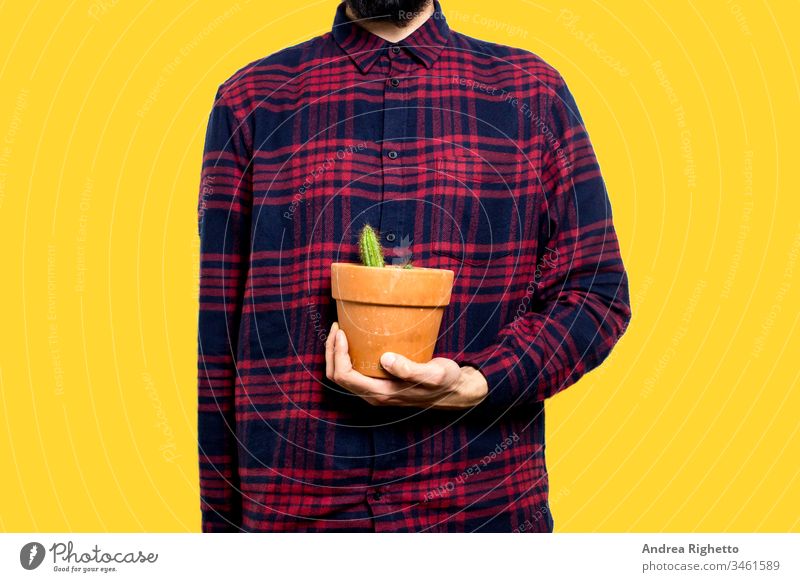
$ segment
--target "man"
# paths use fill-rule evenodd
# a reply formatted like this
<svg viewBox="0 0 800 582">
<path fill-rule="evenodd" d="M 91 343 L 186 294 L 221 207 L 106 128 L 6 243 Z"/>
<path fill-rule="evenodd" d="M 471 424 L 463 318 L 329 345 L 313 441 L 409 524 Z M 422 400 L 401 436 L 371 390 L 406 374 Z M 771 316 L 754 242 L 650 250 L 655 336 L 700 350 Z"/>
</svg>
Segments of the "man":
<svg viewBox="0 0 800 582">
<path fill-rule="evenodd" d="M 450 30 L 437 0 L 346 0 L 337 9 L 332 31 L 246 66 L 221 85 L 209 120 L 200 193 L 201 281 L 199 325 L 199 436 L 202 524 L 203 531 L 551 531 L 544 435 L 544 401 L 602 363 L 630 321 L 627 283 L 602 176 L 574 100 L 558 72 L 530 52 L 474 39 Z M 375 380 L 353 371 L 330 291 L 330 263 L 358 260 L 356 236 L 366 222 L 378 228 L 390 260 L 404 261 L 413 252 L 413 266 L 453 269 L 457 275 L 432 362 L 415 364 L 400 354 L 384 354 L 382 364 L 397 379 Z"/>
</svg>

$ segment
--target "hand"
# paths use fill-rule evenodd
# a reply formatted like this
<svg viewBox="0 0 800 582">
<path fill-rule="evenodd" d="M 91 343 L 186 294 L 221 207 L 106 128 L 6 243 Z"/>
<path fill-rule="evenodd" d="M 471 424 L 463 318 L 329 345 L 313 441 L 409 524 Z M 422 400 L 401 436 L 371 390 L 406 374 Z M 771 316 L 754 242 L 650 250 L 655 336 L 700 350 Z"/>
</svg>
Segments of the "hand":
<svg viewBox="0 0 800 582">
<path fill-rule="evenodd" d="M 326 377 L 375 406 L 401 406 L 444 409 L 462 409 L 476 406 L 488 393 L 488 386 L 485 377 L 475 368 L 468 366 L 461 367 L 457 362 L 444 358 L 435 358 L 424 364 L 416 363 L 401 355 L 388 352 L 381 356 L 381 366 L 396 378 L 386 379 L 368 377 L 353 369 L 348 349 L 347 337 L 334 321 L 326 343 Z"/>
</svg>

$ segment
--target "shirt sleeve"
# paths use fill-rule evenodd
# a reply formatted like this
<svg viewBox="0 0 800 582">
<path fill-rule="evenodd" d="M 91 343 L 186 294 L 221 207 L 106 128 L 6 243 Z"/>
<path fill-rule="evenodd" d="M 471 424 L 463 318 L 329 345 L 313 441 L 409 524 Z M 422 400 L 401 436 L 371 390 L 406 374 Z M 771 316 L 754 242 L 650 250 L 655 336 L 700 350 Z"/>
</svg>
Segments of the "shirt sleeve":
<svg viewBox="0 0 800 582">
<path fill-rule="evenodd" d="M 573 384 L 583 375 L 603 362 L 626 329 L 631 317 L 627 275 L 621 258 L 608 195 L 593 149 L 574 99 L 560 76 L 546 114 L 532 119 L 543 142 L 542 197 L 540 211 L 539 250 L 532 289 L 531 309 L 502 329 L 496 341 L 462 364 L 478 368 L 487 379 L 489 394 L 479 406 L 504 409 L 546 399 Z"/>
<path fill-rule="evenodd" d="M 198 229 L 200 241 L 198 344 L 198 441 L 202 528 L 204 532 L 239 531 L 241 523 L 241 493 L 239 487 L 237 446 L 234 398 L 237 377 L 236 356 L 245 280 L 249 262 L 252 197 L 251 160 L 252 142 L 247 125 L 240 121 L 222 85 L 219 89 L 209 118 L 203 155 L 198 212 Z"/>
</svg>

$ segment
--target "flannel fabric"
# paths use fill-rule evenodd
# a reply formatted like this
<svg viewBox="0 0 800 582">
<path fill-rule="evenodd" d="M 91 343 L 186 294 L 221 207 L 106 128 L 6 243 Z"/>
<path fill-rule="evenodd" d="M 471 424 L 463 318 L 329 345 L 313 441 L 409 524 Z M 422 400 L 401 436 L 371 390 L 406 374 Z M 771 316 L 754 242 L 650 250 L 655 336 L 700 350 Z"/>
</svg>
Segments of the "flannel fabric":
<svg viewBox="0 0 800 582">
<path fill-rule="evenodd" d="M 349 20 L 341 3 L 330 32 L 264 58 L 241 69 L 219 87 L 208 124 L 199 195 L 200 279 L 197 392 L 202 531 L 552 531 L 545 452 L 544 402 L 604 361 L 630 319 L 628 288 L 605 185 L 576 103 L 559 73 L 531 52 L 474 39 L 450 29 L 436 0 L 434 16 L 401 43 L 391 44 Z M 453 269 L 456 274 L 451 303 L 446 309 L 435 354 L 478 368 L 488 378 L 489 396 L 473 409 L 457 412 L 371 406 L 325 378 L 324 341 L 337 312 L 330 291 L 330 263 L 337 261 L 358 262 L 356 235 L 365 222 L 377 227 L 391 263 L 411 259 L 416 266 Z"/>
</svg>

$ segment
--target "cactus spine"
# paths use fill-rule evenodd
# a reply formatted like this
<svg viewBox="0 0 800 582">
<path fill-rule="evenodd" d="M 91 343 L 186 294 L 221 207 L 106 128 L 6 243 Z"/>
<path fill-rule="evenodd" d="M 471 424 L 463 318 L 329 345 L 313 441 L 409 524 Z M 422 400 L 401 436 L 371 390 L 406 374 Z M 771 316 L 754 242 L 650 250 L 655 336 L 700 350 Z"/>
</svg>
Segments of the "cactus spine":
<svg viewBox="0 0 800 582">
<path fill-rule="evenodd" d="M 360 233 L 359 242 L 360 257 L 363 265 L 369 267 L 385 267 L 383 251 L 375 231 L 370 225 L 365 225 Z"/>
</svg>

